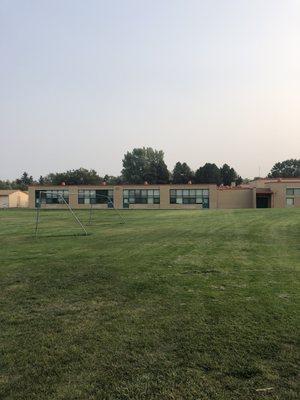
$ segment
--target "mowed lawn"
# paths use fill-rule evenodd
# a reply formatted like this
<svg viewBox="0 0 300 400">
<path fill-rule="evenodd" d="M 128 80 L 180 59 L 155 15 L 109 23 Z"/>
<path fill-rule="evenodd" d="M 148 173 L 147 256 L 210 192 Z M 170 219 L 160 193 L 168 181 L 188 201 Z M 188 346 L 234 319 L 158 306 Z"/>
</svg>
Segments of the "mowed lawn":
<svg viewBox="0 0 300 400">
<path fill-rule="evenodd" d="M 269 210 L 139 211 L 121 211 L 126 221 L 123 225 L 113 210 L 94 212 L 92 225 L 87 226 L 89 236 L 80 236 L 81 232 L 68 211 L 42 211 L 38 238 L 34 237 L 34 212 L 29 210 L 20 211 L 0 210 L 0 399 L 82 400 L 203 399 L 299 399 L 299 281 L 300 259 L 300 209 Z M 78 214 L 84 223 L 88 223 L 89 213 L 81 210 Z"/>
</svg>

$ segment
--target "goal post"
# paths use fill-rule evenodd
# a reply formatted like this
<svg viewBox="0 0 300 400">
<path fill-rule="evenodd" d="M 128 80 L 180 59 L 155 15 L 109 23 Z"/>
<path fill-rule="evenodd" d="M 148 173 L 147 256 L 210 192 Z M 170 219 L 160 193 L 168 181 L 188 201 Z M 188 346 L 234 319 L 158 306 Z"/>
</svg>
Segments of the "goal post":
<svg viewBox="0 0 300 400">
<path fill-rule="evenodd" d="M 38 235 L 38 231 L 40 220 L 40 211 L 42 207 L 43 201 L 43 194 L 45 197 L 45 201 L 46 199 L 46 194 L 47 190 L 40 190 L 39 193 L 38 197 L 35 201 L 35 211 L 36 209 L 35 216 L 35 237 L 39 236 Z M 80 227 L 83 231 L 87 237 L 88 233 L 86 229 L 70 205 L 66 200 L 63 195 L 59 193 L 57 194 L 58 204 L 64 204 L 67 208 L 76 222 Z"/>
<path fill-rule="evenodd" d="M 123 217 L 119 211 L 115 208 L 113 200 L 108 196 L 99 194 L 96 193 L 96 202 L 98 197 L 100 199 L 105 199 L 107 200 L 107 204 L 110 205 L 110 209 L 111 207 L 119 218 L 120 219 L 120 223 L 124 225 L 125 221 Z M 93 210 L 97 209 L 94 207 L 93 206 L 98 203 L 90 203 L 89 216 L 89 226 L 92 222 L 92 218 Z"/>
</svg>

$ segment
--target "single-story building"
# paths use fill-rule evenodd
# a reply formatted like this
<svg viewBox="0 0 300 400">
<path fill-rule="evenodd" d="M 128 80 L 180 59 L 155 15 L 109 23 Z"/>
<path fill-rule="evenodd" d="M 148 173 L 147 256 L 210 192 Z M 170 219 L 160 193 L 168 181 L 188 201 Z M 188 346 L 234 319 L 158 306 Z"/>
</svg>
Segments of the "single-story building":
<svg viewBox="0 0 300 400">
<path fill-rule="evenodd" d="M 29 198 L 28 193 L 18 190 L 0 190 L 0 208 L 17 208 L 21 207 L 23 208 L 28 207 L 28 200 Z"/>
<path fill-rule="evenodd" d="M 49 186 L 37 185 L 29 187 L 29 207 L 34 208 L 39 205 L 46 208 L 65 208 L 67 203 L 73 208 L 84 209 L 92 206 L 96 208 L 139 209 L 226 209 L 253 208 L 273 208 L 300 207 L 300 179 L 261 179 L 253 181 L 246 185 L 225 187 L 218 187 L 214 184 L 173 184 L 151 185 L 146 183 L 142 185 L 118 185 L 114 186 L 104 185 L 92 185 L 68 186 L 64 185 L 56 186 Z"/>
</svg>

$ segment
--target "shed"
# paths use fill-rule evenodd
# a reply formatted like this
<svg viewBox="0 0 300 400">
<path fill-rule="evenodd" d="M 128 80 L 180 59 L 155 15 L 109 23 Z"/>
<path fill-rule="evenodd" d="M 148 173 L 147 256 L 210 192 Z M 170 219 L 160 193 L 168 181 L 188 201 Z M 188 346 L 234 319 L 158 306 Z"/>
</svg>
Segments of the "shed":
<svg viewBox="0 0 300 400">
<path fill-rule="evenodd" d="M 23 208 L 28 207 L 28 193 L 18 190 L 0 190 L 0 208 Z"/>
</svg>

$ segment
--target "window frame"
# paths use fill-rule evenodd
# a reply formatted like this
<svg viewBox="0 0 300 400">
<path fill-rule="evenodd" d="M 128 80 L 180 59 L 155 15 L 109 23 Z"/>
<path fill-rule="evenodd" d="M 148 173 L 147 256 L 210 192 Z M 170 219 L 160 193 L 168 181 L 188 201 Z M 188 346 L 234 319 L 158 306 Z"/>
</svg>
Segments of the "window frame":
<svg viewBox="0 0 300 400">
<path fill-rule="evenodd" d="M 78 194 L 77 198 L 78 204 L 83 204 L 87 205 L 96 204 L 107 204 L 108 206 L 112 206 L 111 201 L 114 205 L 114 190 L 112 189 L 78 189 Z"/>
<path fill-rule="evenodd" d="M 157 204 L 155 205 L 160 204 L 160 189 L 147 189 L 143 188 L 141 189 L 123 189 L 123 208 L 129 208 L 130 203 L 131 204 L 140 204 L 144 205 L 151 204 L 149 205 Z"/>
<path fill-rule="evenodd" d="M 289 207 L 293 207 L 295 205 L 295 201 L 294 197 L 286 197 L 286 206 Z M 288 204 L 289 199 L 291 202 L 291 204 Z"/>
<path fill-rule="evenodd" d="M 202 208 L 209 208 L 209 189 L 170 189 L 169 192 L 169 200 L 170 204 L 191 205 L 202 205 Z"/>
<path fill-rule="evenodd" d="M 58 204 L 65 204 L 65 202 L 69 205 L 69 189 L 36 189 L 35 192 L 35 206 L 37 207 L 42 205 L 43 204 L 49 205 Z M 41 194 L 40 193 L 44 194 L 44 197 L 39 195 Z M 41 199 L 41 204 L 39 204 L 39 199 Z M 64 201 L 63 201 L 61 197 L 63 197 Z"/>
</svg>

